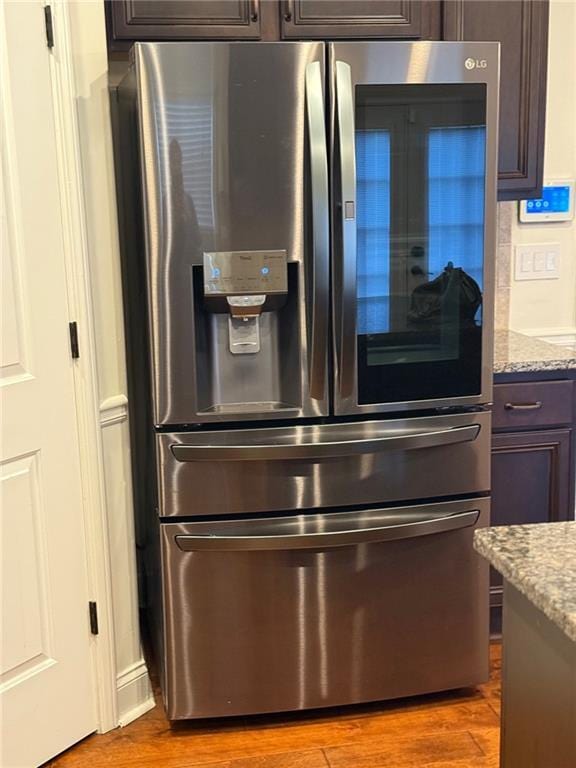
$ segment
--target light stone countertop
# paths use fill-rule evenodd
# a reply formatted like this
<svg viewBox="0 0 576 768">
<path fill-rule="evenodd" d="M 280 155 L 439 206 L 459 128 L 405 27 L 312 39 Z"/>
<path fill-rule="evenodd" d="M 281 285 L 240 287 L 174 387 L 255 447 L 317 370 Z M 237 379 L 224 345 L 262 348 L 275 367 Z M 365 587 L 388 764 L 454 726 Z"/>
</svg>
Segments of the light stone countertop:
<svg viewBox="0 0 576 768">
<path fill-rule="evenodd" d="M 474 537 L 474 547 L 482 555 L 517 589 L 539 609 L 572 640 L 576 643 L 576 521 L 495 527 L 478 530 Z"/>
<path fill-rule="evenodd" d="M 496 330 L 494 342 L 494 374 L 576 369 L 576 345 L 564 346 L 554 344 L 510 330 Z"/>
</svg>

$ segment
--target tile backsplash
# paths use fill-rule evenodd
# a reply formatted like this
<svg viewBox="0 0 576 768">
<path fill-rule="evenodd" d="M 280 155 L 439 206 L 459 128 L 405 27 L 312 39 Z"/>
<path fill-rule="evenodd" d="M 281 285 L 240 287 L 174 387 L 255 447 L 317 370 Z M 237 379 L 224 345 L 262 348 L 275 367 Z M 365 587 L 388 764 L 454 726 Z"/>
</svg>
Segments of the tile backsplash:
<svg viewBox="0 0 576 768">
<path fill-rule="evenodd" d="M 497 242 L 495 276 L 495 329 L 505 329 L 509 328 L 510 308 L 510 295 L 512 260 L 512 218 L 514 214 L 516 204 L 512 202 L 502 202 L 497 205 Z"/>
</svg>

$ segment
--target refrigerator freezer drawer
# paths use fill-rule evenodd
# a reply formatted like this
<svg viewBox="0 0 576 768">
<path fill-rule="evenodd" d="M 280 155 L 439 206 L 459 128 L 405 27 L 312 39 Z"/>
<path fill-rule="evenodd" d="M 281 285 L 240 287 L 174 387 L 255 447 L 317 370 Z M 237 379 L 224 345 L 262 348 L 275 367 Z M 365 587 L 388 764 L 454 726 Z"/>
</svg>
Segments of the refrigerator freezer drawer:
<svg viewBox="0 0 576 768">
<path fill-rule="evenodd" d="M 486 564 L 472 549 L 473 530 L 489 523 L 489 499 L 392 509 L 207 523 L 166 523 L 161 525 L 164 575 L 164 698 L 170 719 L 214 717 L 313 708 L 400 697 L 476 684 L 488 678 L 488 589 Z"/>
<path fill-rule="evenodd" d="M 366 422 L 193 433 L 165 433 L 157 435 L 160 497 L 159 515 L 165 517 L 267 512 L 373 504 L 487 492 L 490 487 L 489 451 L 491 428 L 489 411 L 465 414 Z"/>
</svg>

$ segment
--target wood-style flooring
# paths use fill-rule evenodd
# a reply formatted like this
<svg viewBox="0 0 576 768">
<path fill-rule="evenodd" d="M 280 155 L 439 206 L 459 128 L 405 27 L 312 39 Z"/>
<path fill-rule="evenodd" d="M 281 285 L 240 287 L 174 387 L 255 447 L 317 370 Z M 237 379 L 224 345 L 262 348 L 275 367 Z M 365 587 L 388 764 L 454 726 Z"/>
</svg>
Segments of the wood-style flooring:
<svg viewBox="0 0 576 768">
<path fill-rule="evenodd" d="M 133 723 L 103 735 L 93 735 L 47 764 L 46 768 L 192 768 L 199 766 L 206 768 L 497 768 L 499 762 L 500 644 L 492 644 L 491 649 L 491 678 L 489 683 L 476 689 L 382 703 L 295 714 L 238 718 L 234 720 L 169 724 L 159 701 L 154 709 Z"/>
</svg>

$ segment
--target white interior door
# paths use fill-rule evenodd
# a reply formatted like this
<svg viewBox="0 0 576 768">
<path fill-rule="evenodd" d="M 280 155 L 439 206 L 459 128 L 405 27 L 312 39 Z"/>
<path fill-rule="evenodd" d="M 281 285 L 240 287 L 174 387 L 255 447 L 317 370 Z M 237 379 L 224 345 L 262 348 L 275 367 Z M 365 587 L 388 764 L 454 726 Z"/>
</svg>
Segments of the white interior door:
<svg viewBox="0 0 576 768">
<path fill-rule="evenodd" d="M 0 700 L 2 719 L 0 764 L 6 768 L 37 766 L 97 728 L 91 674 L 87 576 L 73 370 L 68 338 L 68 313 L 49 53 L 46 42 L 42 2 L 27 2 L 5 2 L 0 5 L 0 54 L 2 145 L 2 323 L 0 356 L 1 448 L 0 452 L 2 609 Z"/>
</svg>

